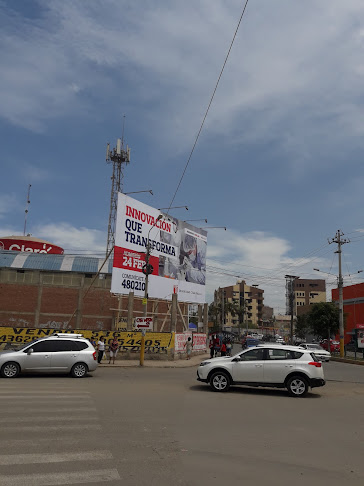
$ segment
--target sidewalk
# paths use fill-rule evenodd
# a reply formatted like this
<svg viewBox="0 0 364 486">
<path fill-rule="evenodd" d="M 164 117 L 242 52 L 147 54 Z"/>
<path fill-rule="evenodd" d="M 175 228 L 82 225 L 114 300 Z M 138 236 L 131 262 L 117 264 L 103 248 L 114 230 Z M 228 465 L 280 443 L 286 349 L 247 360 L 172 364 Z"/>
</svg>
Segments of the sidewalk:
<svg viewBox="0 0 364 486">
<path fill-rule="evenodd" d="M 149 360 L 145 359 L 143 367 L 158 368 L 181 368 L 194 367 L 199 365 L 203 361 L 210 358 L 210 353 L 200 355 L 196 356 L 192 356 L 190 360 L 185 359 L 181 359 L 174 361 L 160 360 Z M 139 356 L 138 359 L 132 360 L 120 360 L 116 359 L 115 364 L 109 364 L 107 359 L 103 360 L 101 364 L 99 364 L 99 368 L 112 368 L 135 367 L 140 367 L 139 360 Z"/>
</svg>

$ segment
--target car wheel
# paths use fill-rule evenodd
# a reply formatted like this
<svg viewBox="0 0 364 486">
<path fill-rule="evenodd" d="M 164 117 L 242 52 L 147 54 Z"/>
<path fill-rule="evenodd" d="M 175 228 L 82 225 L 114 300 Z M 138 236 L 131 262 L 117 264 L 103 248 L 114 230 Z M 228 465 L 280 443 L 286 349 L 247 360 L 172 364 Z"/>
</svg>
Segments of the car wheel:
<svg viewBox="0 0 364 486">
<path fill-rule="evenodd" d="M 88 370 L 87 366 L 83 363 L 77 363 L 72 367 L 71 372 L 71 376 L 74 378 L 81 378 L 85 377 L 88 371 Z"/>
<path fill-rule="evenodd" d="M 20 372 L 20 367 L 17 363 L 13 362 L 8 362 L 3 365 L 1 369 L 1 376 L 4 378 L 15 378 Z"/>
<path fill-rule="evenodd" d="M 211 376 L 210 381 L 210 385 L 214 391 L 223 392 L 225 392 L 229 390 L 230 386 L 230 378 L 227 373 L 221 372 L 216 372 Z"/>
<path fill-rule="evenodd" d="M 300 376 L 293 376 L 288 380 L 287 384 L 287 388 L 290 395 L 294 397 L 303 397 L 307 394 L 308 390 L 308 384 L 306 380 L 302 377 Z"/>
</svg>

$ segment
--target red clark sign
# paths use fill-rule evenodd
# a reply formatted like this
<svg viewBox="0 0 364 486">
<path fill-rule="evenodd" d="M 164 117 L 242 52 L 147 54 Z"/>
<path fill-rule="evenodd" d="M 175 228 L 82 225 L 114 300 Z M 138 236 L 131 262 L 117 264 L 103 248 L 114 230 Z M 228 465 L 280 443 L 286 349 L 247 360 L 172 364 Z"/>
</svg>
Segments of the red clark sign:
<svg viewBox="0 0 364 486">
<path fill-rule="evenodd" d="M 63 254 L 64 252 L 63 248 L 57 246 L 45 241 L 39 240 L 33 240 L 26 238 L 9 238 L 0 238 L 0 250 L 4 250 L 24 252 L 28 252 L 44 254 Z"/>
</svg>

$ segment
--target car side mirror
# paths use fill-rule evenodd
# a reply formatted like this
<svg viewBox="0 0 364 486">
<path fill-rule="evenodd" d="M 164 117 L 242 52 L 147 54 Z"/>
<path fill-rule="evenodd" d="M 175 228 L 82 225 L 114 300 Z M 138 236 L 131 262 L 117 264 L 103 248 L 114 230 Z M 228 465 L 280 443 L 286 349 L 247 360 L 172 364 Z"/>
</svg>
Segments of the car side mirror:
<svg viewBox="0 0 364 486">
<path fill-rule="evenodd" d="M 237 357 L 233 359 L 232 362 L 240 362 L 241 360 L 241 358 L 239 357 Z"/>
<path fill-rule="evenodd" d="M 35 351 L 33 350 L 35 349 L 31 348 L 27 351 L 27 355 L 29 355 L 33 353 Z"/>
</svg>

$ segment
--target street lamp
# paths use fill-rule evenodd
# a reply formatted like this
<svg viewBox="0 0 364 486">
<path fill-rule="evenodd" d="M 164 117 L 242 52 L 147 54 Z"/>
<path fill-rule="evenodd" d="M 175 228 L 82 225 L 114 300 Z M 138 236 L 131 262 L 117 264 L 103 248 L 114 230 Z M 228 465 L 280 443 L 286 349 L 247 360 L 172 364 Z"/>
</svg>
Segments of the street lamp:
<svg viewBox="0 0 364 486">
<path fill-rule="evenodd" d="M 203 219 L 199 219 L 185 220 L 182 222 L 191 222 L 200 221 L 204 221 L 206 224 L 208 221 L 208 220 L 204 218 Z"/>
<path fill-rule="evenodd" d="M 170 209 L 185 208 L 187 211 L 188 209 L 188 207 L 186 206 L 176 206 L 174 207 L 158 208 L 158 210 L 167 210 L 169 211 Z"/>
<path fill-rule="evenodd" d="M 147 309 L 148 289 L 148 279 L 149 275 L 153 272 L 153 266 L 149 264 L 150 252 L 150 245 L 149 238 L 151 230 L 155 227 L 156 223 L 162 219 L 164 215 L 160 214 L 156 219 L 154 223 L 150 228 L 148 232 L 147 241 L 145 263 L 142 270 L 145 275 L 145 282 L 144 303 L 144 317 L 147 317 Z"/>
<path fill-rule="evenodd" d="M 135 191 L 124 193 L 126 195 L 140 193 L 148 192 L 149 193 L 152 195 L 154 195 L 152 190 L 142 190 L 138 191 Z"/>
<path fill-rule="evenodd" d="M 155 221 L 151 227 L 148 232 L 146 249 L 145 264 L 142 269 L 142 271 L 145 275 L 145 282 L 144 297 L 143 302 L 144 310 L 143 314 L 145 319 L 147 316 L 147 312 L 148 290 L 148 280 L 149 274 L 153 273 L 153 266 L 149 263 L 150 251 L 150 247 L 149 238 L 151 230 L 155 227 L 156 223 L 164 217 L 160 214 Z M 140 350 L 140 366 L 144 365 L 145 341 L 145 329 L 142 329 L 141 345 Z"/>
</svg>

